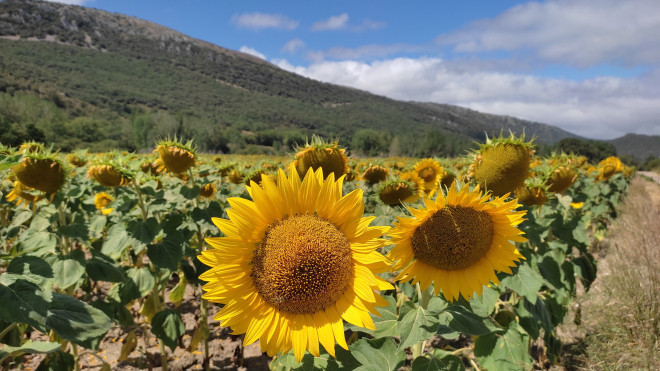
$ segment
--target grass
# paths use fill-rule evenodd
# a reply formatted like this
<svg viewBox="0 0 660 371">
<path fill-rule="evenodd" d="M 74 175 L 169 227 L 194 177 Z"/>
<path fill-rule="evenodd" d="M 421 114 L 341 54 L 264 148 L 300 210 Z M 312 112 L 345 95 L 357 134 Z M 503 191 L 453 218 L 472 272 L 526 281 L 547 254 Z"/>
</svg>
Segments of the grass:
<svg viewBox="0 0 660 371">
<path fill-rule="evenodd" d="M 599 264 L 599 281 L 588 295 L 584 303 L 582 316 L 587 334 L 585 340 L 586 348 L 578 368 L 590 370 L 653 370 L 660 369 L 660 246 L 660 185 L 646 181 L 638 177 L 632 181 L 627 198 L 622 208 L 620 216 L 611 228 L 610 238 L 606 243 L 606 256 Z"/>
</svg>

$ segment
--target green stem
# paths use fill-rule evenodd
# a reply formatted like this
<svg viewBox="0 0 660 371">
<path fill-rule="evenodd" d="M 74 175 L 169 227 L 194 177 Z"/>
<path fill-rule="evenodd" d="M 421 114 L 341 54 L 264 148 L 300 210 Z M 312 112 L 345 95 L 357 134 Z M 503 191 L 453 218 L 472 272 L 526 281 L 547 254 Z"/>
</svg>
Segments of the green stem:
<svg viewBox="0 0 660 371">
<path fill-rule="evenodd" d="M 12 330 L 17 327 L 18 327 L 19 324 L 17 323 L 13 323 L 6 328 L 0 332 L 0 340 Z"/>
<path fill-rule="evenodd" d="M 159 346 L 161 354 L 161 366 L 163 371 L 168 371 L 168 364 L 167 355 L 165 351 L 164 345 L 162 341 L 159 341 Z"/>
<path fill-rule="evenodd" d="M 138 196 L 138 204 L 141 211 L 143 221 L 146 221 L 147 217 L 147 213 L 143 198 L 139 188 L 136 182 L 134 180 L 133 185 L 135 190 Z"/>
<path fill-rule="evenodd" d="M 75 371 L 80 371 L 79 358 L 79 356 L 77 346 L 75 343 L 71 343 L 72 347 L 72 351 L 74 359 L 74 365 Z"/>
<path fill-rule="evenodd" d="M 59 225 L 62 226 L 68 225 L 67 224 L 65 209 L 66 205 L 67 202 L 65 201 L 58 206 L 58 217 Z M 69 252 L 70 242 L 68 237 L 66 236 L 62 236 L 61 240 L 62 254 L 66 256 Z"/>
<path fill-rule="evenodd" d="M 423 291 L 418 281 L 416 284 L 416 288 L 418 296 L 418 304 L 422 309 L 426 310 L 431 297 L 430 292 L 430 287 Z M 411 348 L 413 360 L 418 357 L 423 355 L 426 344 L 426 340 L 419 343 L 413 345 Z"/>
</svg>

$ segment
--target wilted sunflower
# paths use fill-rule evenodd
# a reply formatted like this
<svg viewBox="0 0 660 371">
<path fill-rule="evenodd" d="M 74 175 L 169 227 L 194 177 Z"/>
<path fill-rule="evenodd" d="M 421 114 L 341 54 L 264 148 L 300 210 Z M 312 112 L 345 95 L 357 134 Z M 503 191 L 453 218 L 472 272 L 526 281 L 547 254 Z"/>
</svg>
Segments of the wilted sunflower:
<svg viewBox="0 0 660 371">
<path fill-rule="evenodd" d="M 18 151 L 25 154 L 31 153 L 35 154 L 37 153 L 41 153 L 45 152 L 45 147 L 43 143 L 33 141 L 29 141 L 21 144 Z"/>
<path fill-rule="evenodd" d="M 364 179 L 366 183 L 371 184 L 375 184 L 386 180 L 389 174 L 389 172 L 387 168 L 378 165 L 374 165 L 366 169 L 362 175 L 362 179 Z"/>
<path fill-rule="evenodd" d="M 94 198 L 94 202 L 96 209 L 100 211 L 103 215 L 107 215 L 111 213 L 114 209 L 108 207 L 114 200 L 114 198 L 105 192 L 101 192 L 96 194 Z"/>
<path fill-rule="evenodd" d="M 437 161 L 432 158 L 429 158 L 418 161 L 415 165 L 413 170 L 420 178 L 424 180 L 424 190 L 427 195 L 438 189 L 440 179 L 442 178 L 444 172 L 441 165 Z"/>
<path fill-rule="evenodd" d="M 547 193 L 545 187 L 536 185 L 538 186 L 525 186 L 521 187 L 514 192 L 516 198 L 517 196 L 518 201 L 528 206 L 536 205 L 537 206 L 542 206 L 547 200 Z"/>
<path fill-rule="evenodd" d="M 342 175 L 347 174 L 350 170 L 348 163 L 348 159 L 343 148 L 339 148 L 337 142 L 327 143 L 317 136 L 313 136 L 311 143 L 306 144 L 305 148 L 299 150 L 296 154 L 294 160 L 290 165 L 298 171 L 299 176 L 303 176 L 309 169 L 316 170 L 322 167 L 324 176 L 327 177 L 330 173 L 334 174 L 335 178 L 339 178 Z"/>
<path fill-rule="evenodd" d="M 174 140 L 165 140 L 158 143 L 154 152 L 159 154 L 163 169 L 175 174 L 183 173 L 196 164 L 196 156 L 194 148 L 192 146 L 192 140 L 184 144 L 174 138 Z"/>
<path fill-rule="evenodd" d="M 62 163 L 52 155 L 46 154 L 37 154 L 29 153 L 24 156 L 19 164 L 12 166 L 12 170 L 20 182 L 25 186 L 39 190 L 49 194 L 55 193 L 63 184 L 65 177 L 65 172 Z"/>
<path fill-rule="evenodd" d="M 19 181 L 14 181 L 13 188 L 6 196 L 7 201 L 11 202 L 15 202 L 18 207 L 22 204 L 29 208 L 31 202 L 35 203 L 40 200 L 44 198 L 44 194 L 37 193 L 31 188 L 24 185 Z"/>
<path fill-rule="evenodd" d="M 401 270 L 396 280 L 419 282 L 422 289 L 426 289 L 432 281 L 436 295 L 441 291 L 447 300 L 455 300 L 462 296 L 469 299 L 474 293 L 481 294 L 484 286 L 490 283 L 499 283 L 496 272 L 512 273 L 510 267 L 514 267 L 519 260 L 524 258 L 510 241 L 522 242 L 527 241 L 516 226 L 522 222 L 526 211 L 513 211 L 518 205 L 516 200 L 505 202 L 506 195 L 489 201 L 490 194 L 483 195 L 478 186 L 470 192 L 466 184 L 458 192 L 455 182 L 448 190 L 446 195 L 439 191 L 435 201 L 425 197 L 425 207 L 420 209 L 409 208 L 413 218 L 398 217 L 394 227 L 388 234 L 395 245 L 387 256 L 395 262 L 394 269 Z"/>
<path fill-rule="evenodd" d="M 570 188 L 577 178 L 577 173 L 569 166 L 559 166 L 553 170 L 546 182 L 549 192 L 559 193 L 561 194 Z"/>
<path fill-rule="evenodd" d="M 424 181 L 414 173 L 403 173 L 401 179 L 394 179 L 384 183 L 378 189 L 379 197 L 384 204 L 391 206 L 401 205 L 403 203 L 411 203 L 417 201 L 424 193 Z"/>
<path fill-rule="evenodd" d="M 70 163 L 76 167 L 82 167 L 86 165 L 87 163 L 87 159 L 86 159 L 84 154 L 80 153 L 71 153 L 67 155 L 67 159 Z"/>
<path fill-rule="evenodd" d="M 525 142 L 524 135 L 517 139 L 512 133 L 508 138 L 500 137 L 487 140 L 486 144 L 482 144 L 480 150 L 474 156 L 474 161 L 469 170 L 469 176 L 475 179 L 478 184 L 483 188 L 491 192 L 496 196 L 500 196 L 512 192 L 523 185 L 525 180 L 529 176 L 530 162 L 533 151 L 531 142 Z"/>
<path fill-rule="evenodd" d="M 103 186 L 114 187 L 128 184 L 132 178 L 129 173 L 122 170 L 118 165 L 107 163 L 95 164 L 88 169 L 88 177 L 93 178 Z"/>
<path fill-rule="evenodd" d="M 213 218 L 213 222 L 227 236 L 205 239 L 214 249 L 203 251 L 199 259 L 212 268 L 199 277 L 209 282 L 202 287 L 206 292 L 203 297 L 211 301 L 225 304 L 214 318 L 232 329 L 234 334 L 245 333 L 244 346 L 260 339 L 260 348 L 271 356 L 280 352 L 285 353 L 292 349 L 297 360 L 301 360 L 306 350 L 319 357 L 319 343 L 334 357 L 335 342 L 347 350 L 342 319 L 357 326 L 376 329 L 369 314 L 377 314 L 375 307 L 388 304 L 375 290 L 386 290 L 394 287 L 373 273 L 389 271 L 388 260 L 375 250 L 387 243 L 381 237 L 389 227 L 368 227 L 374 217 L 362 217 L 364 210 L 362 190 L 356 190 L 342 197 L 342 178 L 336 181 L 332 173 L 325 180 L 320 169 L 315 172 L 310 170 L 301 181 L 296 171 L 290 170 L 288 176 L 280 169 L 276 181 L 265 176 L 260 186 L 252 182 L 248 189 L 253 201 L 237 198 L 229 198 L 228 219 Z"/>
<path fill-rule="evenodd" d="M 597 181 L 610 179 L 615 174 L 624 170 L 624 166 L 618 157 L 615 156 L 611 156 L 599 162 L 597 169 L 597 174 L 595 180 Z"/>
<path fill-rule="evenodd" d="M 216 190 L 215 186 L 211 183 L 207 183 L 202 186 L 200 190 L 199 196 L 205 198 L 211 198 L 215 194 Z"/>
</svg>

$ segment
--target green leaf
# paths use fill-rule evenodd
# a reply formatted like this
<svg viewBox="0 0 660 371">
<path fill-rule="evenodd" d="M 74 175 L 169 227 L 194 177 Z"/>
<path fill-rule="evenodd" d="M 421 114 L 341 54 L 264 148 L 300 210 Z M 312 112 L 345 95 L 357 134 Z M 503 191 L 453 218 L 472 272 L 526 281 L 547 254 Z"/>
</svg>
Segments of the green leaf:
<svg viewBox="0 0 660 371">
<path fill-rule="evenodd" d="M 27 353 L 34 354 L 46 354 L 51 353 L 55 351 L 61 347 L 61 344 L 53 342 L 47 342 L 27 340 L 23 345 L 15 347 L 10 346 L 6 346 L 0 347 L 0 363 L 9 356 L 16 356 Z"/>
<path fill-rule="evenodd" d="M 132 239 L 128 235 L 127 231 L 122 224 L 115 224 L 108 230 L 106 238 L 101 248 L 101 252 L 114 260 L 119 260 L 125 251 L 131 244 Z"/>
<path fill-rule="evenodd" d="M 19 275 L 3 274 L 0 277 L 0 303 L 6 303 L 0 306 L 0 319 L 6 322 L 16 322 L 29 324 L 45 333 L 47 312 L 52 296 L 50 291 L 45 292 L 37 285 L 25 279 L 21 279 Z"/>
<path fill-rule="evenodd" d="M 573 260 L 575 273 L 581 278 L 587 292 L 596 277 L 597 269 L 596 262 L 593 256 L 589 253 L 582 253 L 581 255 Z"/>
<path fill-rule="evenodd" d="M 518 272 L 511 276 L 507 276 L 500 281 L 502 285 L 515 291 L 519 294 L 526 297 L 531 303 L 535 303 L 537 298 L 537 294 L 543 284 L 543 278 L 539 273 L 535 271 L 526 264 L 524 264 L 518 267 Z"/>
<path fill-rule="evenodd" d="M 20 251 L 26 253 L 31 253 L 32 255 L 43 256 L 49 254 L 53 254 L 56 252 L 57 240 L 54 234 L 44 231 L 28 231 L 19 238 L 21 249 Z"/>
<path fill-rule="evenodd" d="M 361 339 L 350 346 L 351 353 L 362 366 L 356 368 L 356 370 L 365 371 L 369 370 L 378 371 L 390 371 L 398 369 L 403 363 L 405 359 L 405 352 L 397 350 L 396 344 L 393 338 L 389 338 L 372 339 L 374 340 Z"/>
<path fill-rule="evenodd" d="M 457 356 L 454 355 L 449 352 L 439 349 L 434 349 L 431 353 L 424 356 L 421 356 L 414 359 L 412 365 L 412 371 L 433 371 L 438 370 L 461 371 L 465 370 L 462 360 Z"/>
<path fill-rule="evenodd" d="M 151 322 L 152 328 L 152 333 L 173 351 L 177 346 L 177 339 L 185 332 L 185 327 L 179 312 L 169 308 L 167 308 L 155 314 Z"/>
<path fill-rule="evenodd" d="M 12 259 L 7 267 L 7 272 L 31 278 L 30 281 L 35 283 L 40 286 L 44 284 L 46 279 L 53 278 L 53 271 L 49 264 L 44 260 L 34 256 L 24 255 Z"/>
<path fill-rule="evenodd" d="M 490 287 L 484 287 L 482 295 L 477 295 L 473 297 L 470 301 L 470 305 L 474 313 L 481 317 L 488 317 L 493 311 L 498 300 L 500 296 L 498 291 Z"/>
<path fill-rule="evenodd" d="M 73 297 L 57 293 L 53 293 L 53 299 L 49 308 L 46 323 L 48 330 L 52 329 L 62 338 L 83 346 L 90 348 L 96 347 L 101 339 L 109 330 L 113 326 L 110 318 L 102 311 L 84 302 L 77 300 Z"/>
<path fill-rule="evenodd" d="M 36 371 L 54 371 L 69 370 L 73 370 L 75 361 L 73 356 L 69 353 L 65 352 L 60 349 L 53 352 L 47 355 L 44 360 L 40 363 Z"/>
<path fill-rule="evenodd" d="M 485 335 L 500 331 L 501 329 L 493 320 L 488 317 L 481 317 L 461 305 L 454 304 L 447 308 L 444 313 L 449 313 L 452 317 L 448 325 L 452 330 L 470 335 Z"/>
<path fill-rule="evenodd" d="M 62 235 L 82 241 L 87 241 L 89 234 L 89 229 L 86 224 L 82 224 L 74 223 L 75 224 L 63 225 L 58 228 L 58 233 Z"/>
<path fill-rule="evenodd" d="M 104 215 L 95 215 L 90 218 L 89 227 L 90 232 L 91 232 L 96 236 L 100 236 L 102 233 L 104 229 L 107 222 L 107 217 Z"/>
<path fill-rule="evenodd" d="M 480 365 L 489 370 L 531 370 L 533 366 L 533 362 L 529 353 L 529 336 L 516 322 L 512 322 L 504 334 L 491 334 L 480 337 L 476 339 L 475 344 L 474 353 L 478 360 Z"/>
<path fill-rule="evenodd" d="M 560 269 L 560 265 L 563 261 L 564 256 L 561 252 L 553 251 L 551 250 L 545 254 L 541 260 L 537 265 L 541 274 L 545 280 L 552 288 L 556 289 L 564 287 L 562 271 Z"/>
<path fill-rule="evenodd" d="M 147 254 L 152 263 L 153 263 L 159 267 L 175 271 L 178 269 L 178 263 L 183 257 L 185 248 L 185 244 L 180 232 L 170 232 L 160 243 L 151 245 L 148 246 Z"/>
<path fill-rule="evenodd" d="M 33 214 L 31 210 L 27 209 L 16 209 L 16 213 L 15 213 L 11 223 L 9 226 L 12 227 L 16 227 L 21 225 L 32 218 Z"/>
<path fill-rule="evenodd" d="M 122 282 L 126 277 L 120 265 L 109 258 L 98 254 L 94 254 L 91 259 L 86 262 L 86 270 L 89 278 L 96 281 L 117 282 Z"/>
<path fill-rule="evenodd" d="M 50 227 L 51 223 L 49 219 L 43 216 L 37 214 L 32 218 L 29 229 L 32 231 L 44 231 L 48 229 Z"/>
<path fill-rule="evenodd" d="M 366 333 L 376 338 L 394 336 L 398 336 L 398 332 L 397 327 L 398 319 L 396 301 L 393 296 L 383 296 L 385 300 L 387 300 L 390 305 L 376 308 L 381 316 L 371 315 L 373 321 L 376 327 L 376 331 L 355 326 L 354 331 L 358 331 Z"/>
<path fill-rule="evenodd" d="M 144 297 L 152 291 L 156 283 L 155 279 L 151 272 L 148 268 L 144 267 L 138 268 L 135 267 L 128 270 L 127 273 L 128 276 L 135 284 L 140 293 L 141 297 Z"/>
<path fill-rule="evenodd" d="M 74 250 L 72 253 L 66 256 L 59 257 L 53 264 L 54 282 L 59 288 L 64 289 L 69 287 L 77 283 L 79 279 L 81 279 L 85 272 L 85 265 L 86 263 L 83 252 L 79 250 Z"/>
<path fill-rule="evenodd" d="M 419 342 L 429 340 L 436 332 L 440 324 L 436 313 L 427 311 L 413 303 L 409 301 L 401 307 L 400 320 L 398 328 L 401 336 L 401 342 L 398 349 L 402 350 Z"/>
<path fill-rule="evenodd" d="M 22 153 L 20 154 L 11 155 L 9 154 L 0 154 L 0 171 L 3 170 L 7 169 L 19 163 L 22 158 L 23 158 L 23 154 Z"/>
<path fill-rule="evenodd" d="M 133 220 L 128 223 L 127 230 L 132 237 L 145 244 L 150 244 L 154 239 L 157 235 L 160 230 L 160 226 L 158 222 L 153 216 L 144 221 L 138 220 Z"/>
<path fill-rule="evenodd" d="M 180 194 L 185 198 L 189 200 L 196 199 L 198 196 L 201 188 L 197 185 L 194 185 L 192 188 L 187 186 L 182 186 L 180 190 Z"/>
</svg>

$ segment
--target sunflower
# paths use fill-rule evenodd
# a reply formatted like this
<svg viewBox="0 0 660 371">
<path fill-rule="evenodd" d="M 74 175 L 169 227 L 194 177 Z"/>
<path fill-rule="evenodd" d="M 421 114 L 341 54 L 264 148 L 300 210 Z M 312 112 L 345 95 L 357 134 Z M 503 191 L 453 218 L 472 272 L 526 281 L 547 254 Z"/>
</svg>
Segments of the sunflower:
<svg viewBox="0 0 660 371">
<path fill-rule="evenodd" d="M 362 179 L 367 183 L 371 185 L 381 182 L 386 180 L 389 174 L 389 170 L 386 168 L 378 165 L 374 165 L 366 169 L 362 175 Z"/>
<path fill-rule="evenodd" d="M 491 139 L 487 139 L 486 143 L 481 145 L 480 149 L 474 156 L 474 161 L 469 170 L 469 177 L 474 178 L 481 187 L 491 192 L 496 196 L 500 196 L 509 193 L 522 186 L 529 174 L 530 164 L 533 153 L 532 142 L 525 142 L 524 135 L 517 139 L 512 133 L 508 138 L 498 137 Z"/>
<path fill-rule="evenodd" d="M 211 301 L 225 304 L 214 318 L 232 329 L 234 334 L 245 333 L 244 346 L 260 339 L 260 348 L 271 356 L 280 352 L 285 353 L 292 349 L 297 361 L 301 360 L 306 350 L 319 357 L 319 342 L 333 357 L 335 353 L 335 342 L 347 350 L 342 319 L 357 326 L 375 329 L 370 314 L 378 315 L 375 307 L 388 304 L 375 290 L 393 289 L 392 285 L 374 274 L 389 271 L 388 260 L 376 250 L 387 243 L 381 237 L 390 227 L 368 227 L 374 217 L 362 217 L 364 210 L 362 190 L 358 189 L 342 197 L 343 176 L 336 181 L 332 173 L 324 180 L 322 169 L 307 172 L 302 182 L 296 170 L 290 170 L 288 176 L 280 169 L 276 179 L 264 176 L 261 187 L 253 181 L 247 189 L 254 201 L 229 197 L 228 219 L 212 219 L 225 236 L 205 239 L 214 248 L 202 252 L 198 259 L 212 268 L 199 277 L 209 282 L 202 287 L 206 292 L 203 297 Z"/>
<path fill-rule="evenodd" d="M 111 213 L 114 209 L 108 207 L 114 200 L 114 198 L 105 192 L 100 192 L 95 195 L 94 200 L 95 207 L 100 210 L 103 215 L 107 215 Z"/>
<path fill-rule="evenodd" d="M 517 197 L 518 201 L 528 206 L 536 205 L 537 206 L 542 206 L 547 200 L 547 196 L 546 187 L 541 185 L 536 185 L 534 186 L 523 186 L 519 188 L 514 192 L 516 197 Z"/>
<path fill-rule="evenodd" d="M 293 162 L 289 165 L 297 170 L 300 176 L 303 176 L 310 167 L 314 171 L 319 168 L 323 169 L 324 176 L 327 177 L 331 172 L 337 178 L 350 172 L 349 162 L 344 149 L 338 147 L 338 142 L 327 143 L 318 136 L 313 136 L 311 143 L 306 144 L 305 148 L 299 150 L 296 154 Z"/>
<path fill-rule="evenodd" d="M 482 193 L 478 186 L 470 192 L 466 184 L 459 190 L 455 182 L 448 190 L 446 195 L 439 191 L 435 201 L 424 197 L 425 207 L 420 209 L 409 208 L 413 218 L 399 217 L 394 228 L 388 233 L 394 245 L 387 257 L 396 262 L 393 269 L 401 271 L 396 279 L 400 281 L 412 280 L 425 289 L 433 282 L 436 295 L 442 290 L 443 296 L 449 300 L 455 300 L 462 296 L 469 299 L 474 293 L 481 294 L 484 286 L 490 282 L 499 283 L 496 272 L 505 272 L 512 275 L 511 267 L 524 258 L 510 241 L 522 242 L 527 241 L 516 226 L 524 220 L 525 211 L 513 211 L 518 205 L 517 200 L 505 201 L 507 195 L 489 200 L 490 195 Z"/>
<path fill-rule="evenodd" d="M 24 156 L 19 164 L 12 166 L 12 170 L 18 179 L 22 184 L 49 194 L 53 194 L 59 190 L 65 179 L 65 172 L 62 163 L 52 155 L 38 155 L 33 153 L 29 153 Z"/>
<path fill-rule="evenodd" d="M 216 193 L 216 189 L 214 185 L 211 183 L 207 183 L 202 186 L 200 190 L 199 196 L 205 198 L 211 198 Z"/>
<path fill-rule="evenodd" d="M 112 187 L 124 185 L 128 184 L 132 179 L 132 177 L 118 166 L 114 164 L 106 163 L 101 163 L 91 166 L 88 170 L 88 177 L 93 178 L 103 186 Z"/>
<path fill-rule="evenodd" d="M 416 173 L 411 172 L 402 174 L 401 179 L 394 179 L 384 183 L 378 189 L 379 197 L 384 204 L 391 206 L 399 205 L 403 203 L 409 203 L 416 202 L 424 193 L 424 181 L 415 174 Z"/>
<path fill-rule="evenodd" d="M 549 192 L 559 193 L 562 194 L 571 187 L 577 178 L 577 174 L 571 167 L 567 166 L 559 166 L 553 170 L 546 182 Z"/>
<path fill-rule="evenodd" d="M 190 167 L 195 166 L 197 161 L 196 157 L 195 150 L 192 146 L 192 140 L 184 144 L 174 138 L 174 140 L 167 140 L 159 142 L 154 152 L 159 154 L 159 158 L 161 162 L 161 170 L 166 170 L 172 173 L 178 174 L 186 172 Z"/>
<path fill-rule="evenodd" d="M 44 195 L 40 193 L 36 194 L 33 188 L 28 187 L 24 185 L 19 181 L 14 181 L 13 188 L 6 196 L 7 201 L 11 202 L 15 202 L 18 207 L 22 204 L 29 208 L 31 202 L 35 203 L 40 200 L 44 198 Z"/>
<path fill-rule="evenodd" d="M 439 182 L 442 177 L 444 172 L 441 165 L 437 161 L 432 158 L 428 158 L 420 161 L 416 163 L 413 170 L 420 178 L 424 180 L 424 185 L 425 193 L 428 195 L 435 191 L 438 187 Z"/>
<path fill-rule="evenodd" d="M 617 173 L 624 171 L 624 166 L 618 157 L 614 156 L 611 156 L 599 162 L 597 169 L 596 181 L 603 180 L 608 180 Z"/>
</svg>

